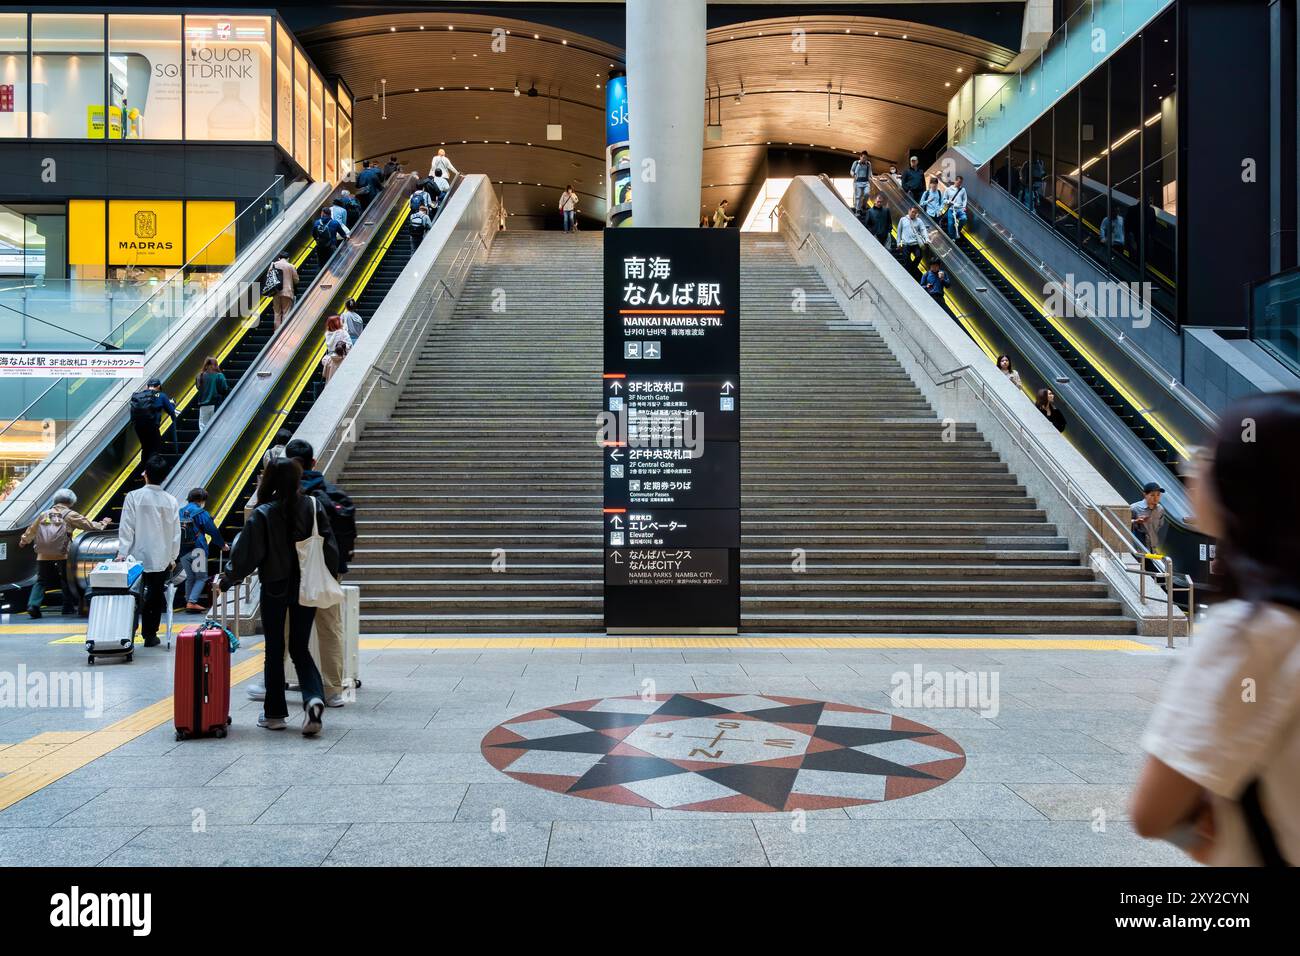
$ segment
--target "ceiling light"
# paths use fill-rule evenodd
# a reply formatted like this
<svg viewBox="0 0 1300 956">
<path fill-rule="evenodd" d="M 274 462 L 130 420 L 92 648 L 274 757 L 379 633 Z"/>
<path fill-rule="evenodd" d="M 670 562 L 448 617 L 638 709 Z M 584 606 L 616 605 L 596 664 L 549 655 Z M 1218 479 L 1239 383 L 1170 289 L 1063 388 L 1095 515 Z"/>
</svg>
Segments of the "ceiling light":
<svg viewBox="0 0 1300 956">
<path fill-rule="evenodd" d="M 396 31 L 396 27 L 394 26 L 390 26 L 390 32 L 394 32 Z"/>
<path fill-rule="evenodd" d="M 516 98 L 517 97 L 521 96 L 521 91 L 517 82 L 514 87 L 513 94 Z"/>
</svg>

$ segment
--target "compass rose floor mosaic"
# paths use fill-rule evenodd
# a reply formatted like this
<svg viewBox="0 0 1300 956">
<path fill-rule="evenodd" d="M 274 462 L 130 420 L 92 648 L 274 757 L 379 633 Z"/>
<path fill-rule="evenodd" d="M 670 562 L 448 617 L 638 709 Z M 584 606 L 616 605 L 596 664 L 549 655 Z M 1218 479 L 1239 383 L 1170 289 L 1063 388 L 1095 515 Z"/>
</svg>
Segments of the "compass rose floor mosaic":
<svg viewBox="0 0 1300 956">
<path fill-rule="evenodd" d="M 662 809 L 749 813 L 840 808 L 904 797 L 940 786 L 961 771 L 966 755 L 953 739 L 914 721 L 861 707 L 796 697 L 714 693 L 688 693 L 591 699 L 532 711 L 494 728 L 482 742 L 483 755 L 492 765 L 517 780 L 563 794 L 614 803 Z"/>
</svg>

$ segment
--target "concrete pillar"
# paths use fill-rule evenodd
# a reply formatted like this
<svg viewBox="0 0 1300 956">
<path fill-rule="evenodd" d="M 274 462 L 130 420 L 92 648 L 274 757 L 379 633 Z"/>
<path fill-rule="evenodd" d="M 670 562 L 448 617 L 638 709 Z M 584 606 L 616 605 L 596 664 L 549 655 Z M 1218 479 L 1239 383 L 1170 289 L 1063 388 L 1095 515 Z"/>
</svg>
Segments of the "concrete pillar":
<svg viewBox="0 0 1300 956">
<path fill-rule="evenodd" d="M 626 0 L 626 30 L 633 225 L 639 227 L 696 227 L 700 216 L 706 63 L 706 0 Z"/>
</svg>

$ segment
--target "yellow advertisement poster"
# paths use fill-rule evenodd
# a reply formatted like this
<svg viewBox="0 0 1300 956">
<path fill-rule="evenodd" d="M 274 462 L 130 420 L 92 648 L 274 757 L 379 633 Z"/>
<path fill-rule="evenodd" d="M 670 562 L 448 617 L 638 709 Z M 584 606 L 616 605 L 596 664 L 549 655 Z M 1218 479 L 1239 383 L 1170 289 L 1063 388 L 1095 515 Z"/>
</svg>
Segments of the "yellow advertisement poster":
<svg viewBox="0 0 1300 956">
<path fill-rule="evenodd" d="M 102 200 L 90 200 L 74 199 L 69 201 L 68 256 L 69 264 L 83 266 L 103 266 L 105 261 L 106 202 Z"/>
<path fill-rule="evenodd" d="M 109 265 L 168 266 L 183 265 L 183 204 L 180 200 L 154 201 L 115 200 L 108 202 Z"/>
<path fill-rule="evenodd" d="M 235 203 L 231 201 L 189 201 L 186 205 L 186 261 L 191 261 L 196 265 L 216 266 L 233 264 L 236 251 L 235 228 L 232 224 L 235 217 Z"/>
</svg>

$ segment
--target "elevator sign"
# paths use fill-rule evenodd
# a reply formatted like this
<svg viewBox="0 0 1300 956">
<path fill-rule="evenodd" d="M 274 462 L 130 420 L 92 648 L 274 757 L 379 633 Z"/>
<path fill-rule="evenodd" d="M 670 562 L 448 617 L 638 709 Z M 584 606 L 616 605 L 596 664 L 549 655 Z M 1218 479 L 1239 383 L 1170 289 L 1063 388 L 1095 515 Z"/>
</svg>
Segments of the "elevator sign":
<svg viewBox="0 0 1300 956">
<path fill-rule="evenodd" d="M 604 483 L 605 625 L 610 633 L 665 632 L 735 633 L 740 623 L 740 442 L 739 233 L 733 230 L 633 229 L 604 232 L 604 363 L 600 420 Z"/>
</svg>

